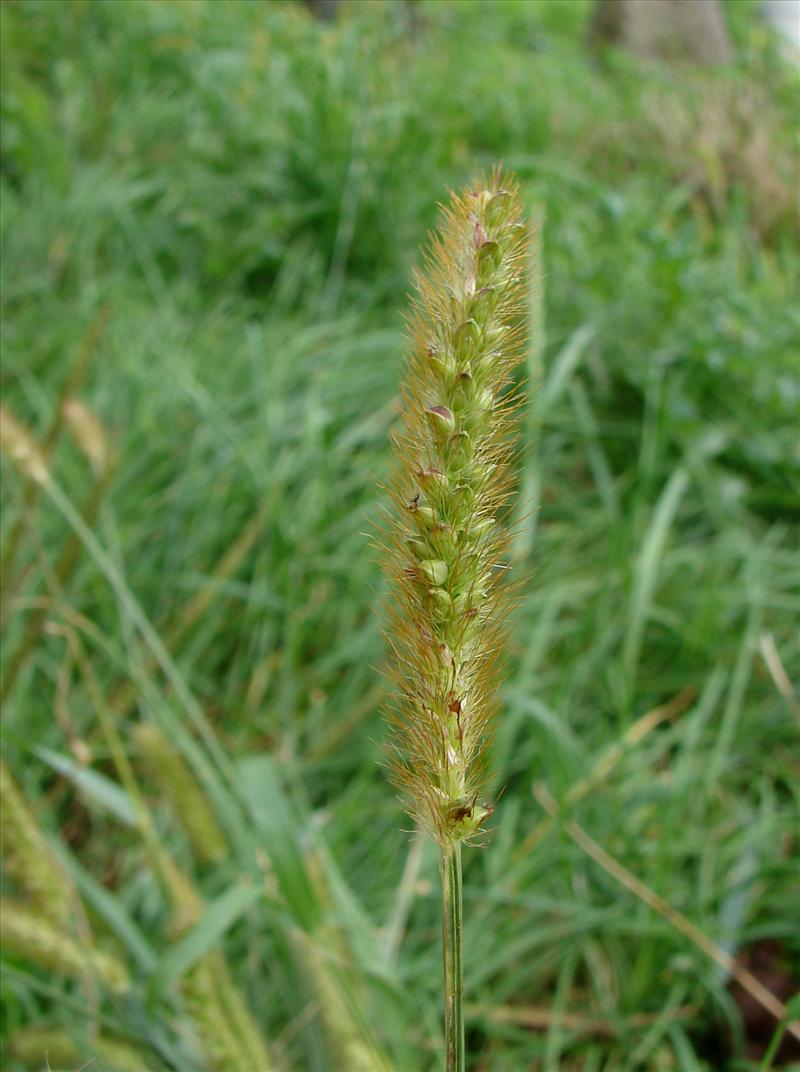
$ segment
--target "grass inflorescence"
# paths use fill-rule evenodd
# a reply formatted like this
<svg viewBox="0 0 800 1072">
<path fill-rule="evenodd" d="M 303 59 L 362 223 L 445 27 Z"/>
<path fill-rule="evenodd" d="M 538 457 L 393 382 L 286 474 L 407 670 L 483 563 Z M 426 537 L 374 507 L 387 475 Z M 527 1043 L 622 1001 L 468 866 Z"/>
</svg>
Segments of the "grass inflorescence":
<svg viewBox="0 0 800 1072">
<path fill-rule="evenodd" d="M 404 813 L 377 762 L 385 750 L 374 739 L 388 687 L 373 671 L 386 655 L 372 606 L 380 572 L 362 537 L 379 511 L 406 343 L 400 326 L 410 274 L 444 192 L 502 158 L 519 178 L 525 203 L 546 205 L 544 313 L 524 354 L 532 396 L 522 421 L 525 465 L 509 469 L 522 488 L 511 577 L 522 579 L 482 802 L 496 804 L 484 849 L 464 852 L 465 1026 L 475 1068 L 635 1072 L 754 1072 L 773 1032 L 774 1015 L 751 1019 L 725 957 L 751 967 L 785 1005 L 797 984 L 796 872 L 798 619 L 797 286 L 800 270 L 795 190 L 797 70 L 782 62 L 747 2 L 724 5 L 736 39 L 737 61 L 725 72 L 644 67 L 617 53 L 594 59 L 585 49 L 590 0 L 342 2 L 338 19 L 321 24 L 293 1 L 73 3 L 20 0 L 0 5 L 3 93 L 0 558 L 3 752 L 16 792 L 4 806 L 2 894 L 16 911 L 16 947 L 4 949 L 0 1061 L 11 1072 L 58 1065 L 205 1072 L 221 1017 L 228 1060 L 243 1004 L 278 1072 L 329 1072 L 354 1061 L 423 1072 L 442 1065 L 437 854 L 429 839 L 397 835 Z M 143 761 L 137 727 L 156 727 L 180 757 L 190 794 Z M 222 834 L 203 850 L 185 815 L 196 786 Z M 106 957 L 124 966 L 128 989 L 121 994 Z M 325 872 L 325 897 L 308 862 Z"/>
<path fill-rule="evenodd" d="M 394 779 L 403 788 L 412 816 L 441 846 L 446 1069 L 450 1072 L 463 1072 L 465 1059 L 461 843 L 475 839 L 494 807 L 478 799 L 485 780 L 485 747 L 497 700 L 509 588 L 503 581 L 508 534 L 497 518 L 508 500 L 513 442 L 510 432 L 517 401 L 511 389 L 512 373 L 521 359 L 528 237 L 516 184 L 499 170 L 449 200 L 422 271 L 416 275 L 417 296 L 411 325 L 412 347 L 402 394 L 402 429 L 394 435 L 394 524 L 390 526 L 386 570 L 392 583 L 389 633 L 397 695 L 391 714 L 394 733 L 391 748 Z"/>
<path fill-rule="evenodd" d="M 394 729 L 393 768 L 415 818 L 443 847 L 475 837 L 493 807 L 479 800 L 484 778 L 484 750 L 496 702 L 509 588 L 504 583 L 506 528 L 497 521 L 509 495 L 510 426 L 517 406 L 511 376 L 520 361 L 527 239 L 516 185 L 499 171 L 450 200 L 422 272 L 416 276 L 417 298 L 411 327 L 412 347 L 402 399 L 402 429 L 394 436 L 394 522 L 386 568 L 393 584 L 389 635 L 398 692 L 392 718 Z"/>
</svg>

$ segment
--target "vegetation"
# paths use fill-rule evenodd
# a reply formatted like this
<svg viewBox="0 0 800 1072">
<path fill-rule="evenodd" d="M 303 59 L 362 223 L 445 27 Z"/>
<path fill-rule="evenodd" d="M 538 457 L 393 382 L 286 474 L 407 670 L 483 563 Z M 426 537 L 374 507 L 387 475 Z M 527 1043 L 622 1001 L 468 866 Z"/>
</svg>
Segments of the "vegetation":
<svg viewBox="0 0 800 1072">
<path fill-rule="evenodd" d="M 521 586 L 486 798 L 498 800 L 482 849 L 463 850 L 467 1067 L 622 1072 L 756 1069 L 800 976 L 796 898 L 798 679 L 800 469 L 796 443 L 799 252 L 792 122 L 798 80 L 740 0 L 726 7 L 739 52 L 732 69 L 707 73 L 648 66 L 586 49 L 588 2 L 352 3 L 329 25 L 296 4 L 13 0 L 3 5 L 2 303 L 3 835 L 3 1067 L 129 1069 L 427 1070 L 442 1066 L 437 852 L 412 833 L 380 767 L 385 653 L 374 609 L 382 582 L 368 536 L 384 504 L 375 484 L 388 475 L 410 274 L 444 191 L 499 160 L 518 174 L 527 206 L 544 206 L 543 277 L 529 360 L 512 560 Z M 762 986 L 779 1004 L 761 1020 L 742 994 Z"/>
</svg>

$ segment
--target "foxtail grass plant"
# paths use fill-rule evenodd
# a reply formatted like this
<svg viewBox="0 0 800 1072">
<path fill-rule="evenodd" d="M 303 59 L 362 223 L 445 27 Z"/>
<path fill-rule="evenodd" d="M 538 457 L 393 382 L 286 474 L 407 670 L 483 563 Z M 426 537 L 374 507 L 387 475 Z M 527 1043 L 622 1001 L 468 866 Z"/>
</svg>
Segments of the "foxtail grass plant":
<svg viewBox="0 0 800 1072">
<path fill-rule="evenodd" d="M 511 379 L 522 353 L 527 234 L 516 184 L 497 170 L 448 202 L 417 282 L 410 327 L 412 344 L 402 395 L 402 424 L 393 439 L 395 467 L 391 488 L 393 507 L 387 542 L 386 566 L 391 585 L 388 637 L 393 653 L 394 700 L 389 711 L 393 730 L 390 747 L 394 779 L 402 789 L 411 815 L 437 842 L 441 852 L 446 1072 L 462 1072 L 465 1066 L 463 1007 L 461 843 L 477 840 L 494 806 L 481 800 L 487 740 L 497 705 L 496 696 L 510 591 L 504 577 L 507 534 L 500 518 L 510 493 L 509 463 L 513 453 L 514 414 L 518 400 Z"/>
</svg>

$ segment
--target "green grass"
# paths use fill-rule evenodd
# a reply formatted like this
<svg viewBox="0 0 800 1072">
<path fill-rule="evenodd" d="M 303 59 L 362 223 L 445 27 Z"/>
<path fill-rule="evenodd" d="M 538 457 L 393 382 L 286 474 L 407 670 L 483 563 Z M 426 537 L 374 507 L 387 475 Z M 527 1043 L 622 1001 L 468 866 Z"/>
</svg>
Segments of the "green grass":
<svg viewBox="0 0 800 1072">
<path fill-rule="evenodd" d="M 770 675 L 758 642 L 769 633 L 790 679 L 798 680 L 800 474 L 796 444 L 799 232 L 791 209 L 797 76 L 780 64 L 745 3 L 727 5 L 740 52 L 735 69 L 715 75 L 640 68 L 622 55 L 595 60 L 584 48 L 588 3 L 422 3 L 413 25 L 403 4 L 354 4 L 334 26 L 316 24 L 295 4 L 29 1 L 2 4 L 4 138 L 2 181 L 3 398 L 42 437 L 77 354 L 94 351 L 78 394 L 105 425 L 118 461 L 95 518 L 80 522 L 94 479 L 66 432 L 52 457 L 57 490 L 27 519 L 2 646 L 6 669 L 32 622 L 35 597 L 47 597 L 47 615 L 4 707 L 4 752 L 80 891 L 96 945 L 126 960 L 135 984 L 126 997 L 100 996 L 9 953 L 3 968 L 4 1046 L 27 1024 L 65 1028 L 84 1049 L 94 1027 L 139 1046 L 148 1069 L 205 1069 L 175 984 L 199 955 L 222 948 L 282 1071 L 347 1072 L 352 1038 L 407 1072 L 441 1063 L 439 915 L 435 852 L 413 842 L 381 766 L 379 572 L 367 535 L 378 515 L 404 344 L 402 322 L 412 266 L 445 190 L 501 157 L 546 214 L 544 264 L 545 349 L 530 388 L 523 481 L 538 494 L 534 510 L 521 503 L 516 576 L 523 584 L 494 755 L 498 804 L 488 845 L 464 859 L 468 1049 L 473 1070 L 750 1070 L 727 977 L 671 925 L 617 883 L 555 822 L 530 853 L 524 840 L 546 815 L 531 790 L 542 781 L 560 803 L 638 717 L 692 686 L 697 698 L 630 748 L 569 813 L 607 852 L 732 954 L 763 938 L 779 938 L 798 988 L 800 948 L 796 894 L 798 721 Z M 135 763 L 135 723 L 151 720 L 167 730 L 203 786 L 232 850 L 222 865 L 198 864 L 165 789 L 142 779 L 158 837 L 212 907 L 194 932 L 177 938 L 100 728 L 98 703 L 108 707 Z M 298 928 L 335 957 L 332 971 L 350 1014 L 311 984 Z M 26 494 L 17 469 L 3 458 L 2 533 L 7 540 Z M 215 573 L 223 554 L 252 522 L 253 540 L 229 576 Z M 542 1029 L 499 1021 L 498 1008 L 551 1010 Z M 72 530 L 79 538 L 78 564 L 57 584 L 52 571 Z M 201 592 L 212 596 L 200 617 L 180 626 L 182 609 Z M 725 100 L 716 138 L 697 101 Z M 576 1031 L 562 1014 L 581 1013 L 604 1028 Z M 63 635 L 78 637 L 98 689 Z"/>
</svg>

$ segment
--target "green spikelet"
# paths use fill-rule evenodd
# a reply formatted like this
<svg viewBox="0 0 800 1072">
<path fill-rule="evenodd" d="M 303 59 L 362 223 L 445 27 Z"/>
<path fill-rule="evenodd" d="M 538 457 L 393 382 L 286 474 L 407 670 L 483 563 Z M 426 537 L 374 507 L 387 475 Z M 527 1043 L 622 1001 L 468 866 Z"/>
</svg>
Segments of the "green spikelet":
<svg viewBox="0 0 800 1072">
<path fill-rule="evenodd" d="M 108 1069 L 108 1072 L 146 1072 L 147 1065 L 138 1051 L 124 1043 L 111 1039 L 105 1039 L 101 1038 L 95 1046 L 98 1057 Z"/>
<path fill-rule="evenodd" d="M 219 1001 L 215 968 L 219 968 L 219 956 L 207 955 L 195 963 L 183 977 L 181 989 L 187 1011 L 191 1019 L 198 1037 L 198 1042 L 211 1069 L 215 1072 L 228 1068 L 235 1072 L 244 1072 L 242 1067 L 243 1055 Z"/>
<path fill-rule="evenodd" d="M 3 900 L 0 904 L 0 943 L 5 953 L 17 955 L 37 965 L 60 974 L 79 977 L 92 973 L 110 990 L 116 993 L 122 993 L 128 990 L 130 982 L 127 971 L 123 963 L 106 953 L 85 947 L 61 933 L 47 920 L 8 900 Z"/>
<path fill-rule="evenodd" d="M 294 945 L 319 1007 L 331 1053 L 336 1063 L 332 1067 L 350 1072 L 392 1072 L 393 1066 L 381 1051 L 356 997 L 346 968 L 330 948 L 337 942 L 325 927 L 313 935 L 298 930 L 293 934 Z"/>
<path fill-rule="evenodd" d="M 2 843 L 4 868 L 20 889 L 28 895 L 32 906 L 41 916 L 57 926 L 69 927 L 71 898 L 64 893 L 71 890 L 69 880 L 52 854 L 46 839 L 5 762 L 0 759 L 0 839 Z"/>
<path fill-rule="evenodd" d="M 171 931 L 177 937 L 181 936 L 201 919 L 205 908 L 204 903 L 188 876 L 180 868 L 169 853 L 159 845 L 155 856 L 157 871 L 169 898 L 172 908 Z"/>
<path fill-rule="evenodd" d="M 275 1065 L 241 992 L 233 981 L 225 961 L 221 959 L 221 963 L 216 973 L 219 1002 L 238 1041 L 247 1069 L 257 1069 L 264 1072 L 273 1072 Z"/>
<path fill-rule="evenodd" d="M 217 950 L 202 956 L 185 974 L 181 983 L 181 992 L 204 1054 L 215 1072 L 270 1072 L 275 1067 L 265 1043 L 241 994 L 231 976 L 224 955 Z M 204 902 L 188 877 L 165 850 L 159 850 L 159 872 L 166 886 L 173 908 L 172 931 L 179 937 L 201 920 L 205 907 Z"/>
<path fill-rule="evenodd" d="M 352 959 L 344 930 L 332 922 L 316 925 L 312 932 L 296 930 L 292 936 L 297 956 L 318 1005 L 330 1050 L 336 1061 L 335 1067 L 360 1072 L 391 1072 L 393 1065 L 382 1050 L 365 1004 L 365 996 L 359 984 L 359 973 L 351 969 Z M 325 918 L 335 918 L 330 887 L 323 860 L 316 849 L 311 848 L 305 855 L 306 872 Z"/>
<path fill-rule="evenodd" d="M 147 1072 L 147 1065 L 140 1053 L 125 1043 L 112 1039 L 99 1039 L 88 1052 L 82 1048 L 63 1030 L 26 1027 L 15 1033 L 8 1046 L 9 1054 L 25 1064 L 34 1072 L 60 1068 L 95 1068 L 99 1072 Z"/>
<path fill-rule="evenodd" d="M 162 732 L 155 725 L 141 724 L 136 728 L 135 735 L 141 759 L 149 775 L 169 801 L 185 831 L 197 858 L 207 863 L 218 863 L 227 857 L 228 851 L 224 836 L 202 790 L 181 756 Z"/>
<path fill-rule="evenodd" d="M 216 952 L 204 956 L 185 974 L 182 985 L 182 993 L 205 1057 L 214 1072 L 270 1072 L 275 1067 L 244 1003 L 230 976 L 223 956 Z"/>
<path fill-rule="evenodd" d="M 396 466 L 392 487 L 394 506 L 386 568 L 392 584 L 389 635 L 395 658 L 396 701 L 391 715 L 394 727 L 393 761 L 396 778 L 405 790 L 412 814 L 444 848 L 475 836 L 493 807 L 479 802 L 483 771 L 482 757 L 495 705 L 498 660 L 508 606 L 508 588 L 502 582 L 507 537 L 497 519 L 509 496 L 509 438 L 516 401 L 508 387 L 521 355 L 526 255 L 526 231 L 515 185 L 497 172 L 449 201 L 422 273 L 416 278 L 417 296 L 412 319 L 412 350 L 403 391 L 403 423 L 393 443 Z"/>
</svg>

